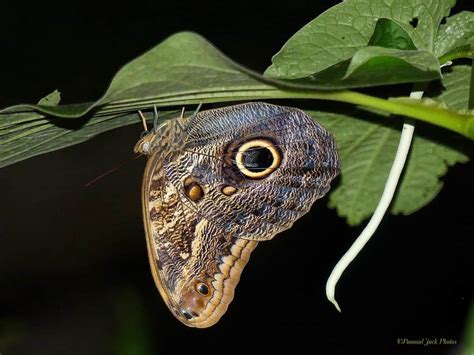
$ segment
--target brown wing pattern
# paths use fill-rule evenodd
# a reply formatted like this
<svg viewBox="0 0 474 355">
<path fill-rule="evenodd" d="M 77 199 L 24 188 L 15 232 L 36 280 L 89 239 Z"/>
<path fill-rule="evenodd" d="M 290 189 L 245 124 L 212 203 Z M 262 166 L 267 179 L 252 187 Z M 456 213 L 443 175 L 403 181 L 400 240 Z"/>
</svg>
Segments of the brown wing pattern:
<svg viewBox="0 0 474 355">
<path fill-rule="evenodd" d="M 143 213 L 146 231 L 149 260 L 156 285 L 169 308 L 178 319 L 187 325 L 197 327 L 207 327 L 216 323 L 225 312 L 234 295 L 234 290 L 239 280 L 243 268 L 248 261 L 251 252 L 258 243 L 232 237 L 221 225 L 203 217 L 191 206 L 189 201 L 182 191 L 171 183 L 157 155 L 151 158 L 147 166 L 143 187 Z M 208 287 L 208 294 L 200 294 L 198 287 L 201 283 Z"/>
<path fill-rule="evenodd" d="M 250 103 L 202 112 L 194 116 L 171 121 L 152 137 L 143 138 L 151 143 L 150 156 L 145 172 L 142 195 L 144 219 L 150 263 L 156 284 L 165 302 L 177 318 L 188 326 L 207 327 L 216 323 L 225 312 L 232 299 L 242 271 L 258 241 L 267 240 L 288 227 L 309 210 L 313 202 L 327 192 L 330 182 L 340 171 L 334 140 L 327 131 L 300 110 L 261 103 Z"/>
</svg>

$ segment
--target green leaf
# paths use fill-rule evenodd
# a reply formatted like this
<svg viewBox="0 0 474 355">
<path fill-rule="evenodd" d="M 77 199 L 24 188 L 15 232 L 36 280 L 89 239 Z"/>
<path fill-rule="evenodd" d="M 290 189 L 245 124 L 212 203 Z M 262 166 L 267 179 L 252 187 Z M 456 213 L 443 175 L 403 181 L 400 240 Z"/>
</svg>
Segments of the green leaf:
<svg viewBox="0 0 474 355">
<path fill-rule="evenodd" d="M 329 206 L 337 209 L 338 215 L 345 217 L 350 225 L 358 225 L 373 213 L 382 194 L 397 148 L 401 132 L 401 122 L 394 117 L 387 120 L 385 125 L 375 124 L 373 115 L 364 111 L 357 111 L 346 115 L 322 112 L 309 112 L 313 116 L 334 134 L 337 142 L 342 166 L 340 185 L 330 192 Z M 447 172 L 447 167 L 458 162 L 466 162 L 469 158 L 463 153 L 455 149 L 452 141 L 432 141 L 421 134 L 427 130 L 422 127 L 417 127 L 413 145 L 402 180 L 392 207 L 392 213 L 410 214 L 424 206 L 436 196 L 443 184 L 438 180 Z M 445 74 L 443 82 L 445 89 L 441 94 L 433 98 L 458 109 L 467 107 L 469 84 L 469 78 L 466 74 L 470 67 L 452 67 L 449 72 Z"/>
<path fill-rule="evenodd" d="M 17 119 L 23 121 L 30 118 L 29 124 L 13 125 L 6 129 L 1 129 L 0 142 L 0 168 L 31 157 L 50 152 L 83 142 L 103 132 L 123 126 L 140 122 L 139 118 L 137 113 L 125 114 L 119 114 L 107 116 L 98 116 L 94 117 L 88 121 L 82 120 L 71 121 L 66 125 L 59 126 L 45 117 L 33 112 L 26 112 L 8 116 L 13 120 Z M 176 115 L 180 112 L 176 111 L 160 112 L 160 121 Z M 0 114 L 0 123 L 2 120 L 3 114 Z"/>
<path fill-rule="evenodd" d="M 413 143 L 406 168 L 400 183 L 399 189 L 392 206 L 392 213 L 405 215 L 413 213 L 428 204 L 438 193 L 443 185 L 439 178 L 446 174 L 448 167 L 457 163 L 464 163 L 468 161 L 468 156 L 459 151 L 454 148 L 456 140 L 452 137 L 445 142 L 434 141 L 417 134 Z M 443 85 L 445 90 L 439 95 L 435 99 L 449 106 L 460 109 L 467 109 L 468 105 L 470 79 L 468 74 L 471 68 L 466 66 L 456 66 L 444 75 Z"/>
<path fill-rule="evenodd" d="M 54 106 L 58 105 L 61 99 L 61 96 L 59 91 L 57 90 L 55 90 L 49 94 L 41 99 L 38 103 L 38 105 L 49 106 Z"/>
<path fill-rule="evenodd" d="M 346 115 L 330 113 L 310 113 L 313 117 L 324 125 L 335 137 L 342 166 L 340 184 L 329 193 L 329 207 L 336 208 L 339 216 L 346 218 L 349 225 L 357 225 L 372 214 L 378 203 L 396 151 L 400 134 L 401 123 L 396 120 L 392 119 L 390 125 L 381 125 L 355 118 L 362 114 L 356 111 L 351 115 Z M 371 116 L 367 113 L 362 113 L 366 118 Z"/>
<path fill-rule="evenodd" d="M 455 0 L 439 1 L 411 0 L 371 0 L 347 0 L 329 9 L 305 26 L 289 39 L 283 47 L 272 59 L 272 65 L 266 70 L 265 75 L 275 78 L 286 79 L 298 79 L 317 73 L 333 65 L 350 58 L 360 49 L 367 46 L 372 35 L 377 21 L 381 18 L 386 18 L 397 22 L 408 34 L 417 48 L 429 51 L 433 50 L 438 27 L 444 16 L 448 15 L 450 9 L 454 4 Z"/>
<path fill-rule="evenodd" d="M 308 76 L 307 77 L 289 81 L 294 83 L 318 85 L 324 86 L 327 88 L 335 89 L 373 86 L 415 82 L 423 82 L 441 78 L 438 60 L 429 51 L 407 50 L 401 50 L 389 48 L 375 47 L 366 47 L 357 51 L 351 59 L 336 64 L 324 70 Z"/>
<path fill-rule="evenodd" d="M 446 19 L 446 24 L 441 25 L 436 38 L 434 52 L 438 57 L 444 55 L 455 48 L 470 44 L 474 42 L 474 12 L 463 11 Z"/>
<path fill-rule="evenodd" d="M 394 21 L 384 18 L 380 18 L 376 23 L 374 32 L 368 42 L 368 46 L 375 46 L 387 48 L 391 48 L 403 50 L 418 50 L 408 34 L 399 24 Z"/>
<path fill-rule="evenodd" d="M 368 43 L 369 47 L 365 47 L 356 51 L 352 58 L 335 64 L 328 68 L 303 78 L 287 80 L 292 83 L 309 84 L 335 89 L 358 87 L 365 87 L 413 82 L 423 82 L 441 78 L 440 65 L 436 57 L 428 51 L 418 51 L 408 33 L 396 22 L 382 17 L 376 23 L 374 31 Z"/>
<path fill-rule="evenodd" d="M 444 88 L 441 93 L 431 95 L 433 99 L 455 109 L 462 110 L 469 109 L 469 88 L 471 87 L 470 78 L 472 67 L 465 65 L 460 65 L 456 66 L 453 66 L 446 69 L 447 72 L 444 75 L 442 83 Z"/>
<path fill-rule="evenodd" d="M 382 194 L 396 151 L 400 137 L 400 125 L 393 123 L 389 126 L 378 125 L 346 115 L 340 115 L 329 113 L 313 113 L 309 113 L 318 120 L 334 134 L 337 142 L 342 166 L 340 185 L 331 191 L 329 198 L 329 207 L 336 208 L 339 216 L 346 218 L 348 225 L 357 225 L 372 215 Z M 435 143 L 421 136 L 416 136 L 408 164 L 391 213 L 411 214 L 427 204 L 435 197 L 442 187 L 442 183 L 438 179 L 447 172 L 447 167 L 458 162 L 462 163 L 468 160 L 467 156 L 457 151 L 446 144 Z"/>
<path fill-rule="evenodd" d="M 115 76 L 103 97 L 94 103 L 51 107 L 28 105 L 14 107 L 14 109 L 38 109 L 43 113 L 55 116 L 75 118 L 82 116 L 94 108 L 99 114 L 124 112 L 153 105 L 182 105 L 187 103 L 214 102 L 221 101 L 223 97 L 227 100 L 240 100 L 248 97 L 248 92 L 252 91 L 253 96 L 255 92 L 278 91 L 275 87 L 264 83 L 243 71 L 240 66 L 226 57 L 209 42 L 198 34 L 187 32 L 181 32 L 171 36 L 150 50 L 124 66 Z"/>
<path fill-rule="evenodd" d="M 170 37 L 149 51 L 123 67 L 116 75 L 104 96 L 96 102 L 62 106 L 52 106 L 59 102 L 59 92 L 52 93 L 40 101 L 39 105 L 19 105 L 0 111 L 0 167 L 34 156 L 82 142 L 102 132 L 131 123 L 139 122 L 135 109 L 150 108 L 154 103 L 172 105 L 180 105 L 191 102 L 209 101 L 217 102 L 222 99 L 219 95 L 224 95 L 227 100 L 253 98 L 256 93 L 280 91 L 261 82 L 242 72 L 210 43 L 200 36 L 193 33 L 183 32 Z M 92 119 L 86 118 L 76 119 L 94 108 L 95 114 Z M 75 118 L 75 120 L 50 119 L 46 115 Z M 166 112 L 159 117 L 165 117 Z"/>
<path fill-rule="evenodd" d="M 468 157 L 464 154 L 451 147 L 449 144 L 436 142 L 417 134 L 413 142 L 407 165 L 391 210 L 392 214 L 400 214 L 407 215 L 415 212 L 432 201 L 443 187 L 443 182 L 439 179 L 446 174 L 449 166 L 459 163 L 464 163 L 468 161 Z"/>
</svg>

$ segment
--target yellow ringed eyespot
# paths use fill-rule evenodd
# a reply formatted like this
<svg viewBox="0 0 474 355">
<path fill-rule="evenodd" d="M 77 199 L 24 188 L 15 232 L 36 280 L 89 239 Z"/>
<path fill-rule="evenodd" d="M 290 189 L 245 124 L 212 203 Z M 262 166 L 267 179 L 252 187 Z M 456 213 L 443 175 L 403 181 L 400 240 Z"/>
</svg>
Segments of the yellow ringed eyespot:
<svg viewBox="0 0 474 355">
<path fill-rule="evenodd" d="M 282 155 L 280 151 L 269 139 L 254 139 L 243 144 L 239 147 L 235 156 L 235 163 L 240 172 L 247 177 L 255 179 L 261 179 L 268 176 L 277 169 L 280 164 L 282 159 Z"/>
</svg>

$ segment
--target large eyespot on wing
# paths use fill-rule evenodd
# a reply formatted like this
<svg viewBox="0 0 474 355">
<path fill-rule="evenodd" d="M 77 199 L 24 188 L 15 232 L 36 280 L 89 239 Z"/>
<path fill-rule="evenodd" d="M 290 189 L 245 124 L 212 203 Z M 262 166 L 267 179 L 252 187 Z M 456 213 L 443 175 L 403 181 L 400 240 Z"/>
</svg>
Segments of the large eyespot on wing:
<svg viewBox="0 0 474 355">
<path fill-rule="evenodd" d="M 263 138 L 259 138 L 255 139 L 252 139 L 239 146 L 233 159 L 235 162 L 236 167 L 241 174 L 246 177 L 252 179 L 262 179 L 268 176 L 279 167 L 282 159 L 282 153 L 271 140 Z"/>
</svg>

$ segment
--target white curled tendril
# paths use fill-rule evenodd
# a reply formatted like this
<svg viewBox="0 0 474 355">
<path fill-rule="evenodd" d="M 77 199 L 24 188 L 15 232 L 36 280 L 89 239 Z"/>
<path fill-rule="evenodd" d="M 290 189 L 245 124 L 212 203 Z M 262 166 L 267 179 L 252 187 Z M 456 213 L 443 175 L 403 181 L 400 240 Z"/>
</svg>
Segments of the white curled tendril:
<svg viewBox="0 0 474 355">
<path fill-rule="evenodd" d="M 326 295 L 328 299 L 336 308 L 340 312 L 342 312 L 335 298 L 335 287 L 342 274 L 349 265 L 356 257 L 375 232 L 387 210 L 392 200 L 411 145 L 414 129 L 413 125 L 405 122 L 403 126 L 397 151 L 381 198 L 370 220 L 367 225 L 346 253 L 340 259 L 333 269 L 326 283 Z M 417 91 L 413 90 L 410 95 L 411 98 L 421 99 L 423 95 L 423 91 Z"/>
</svg>

